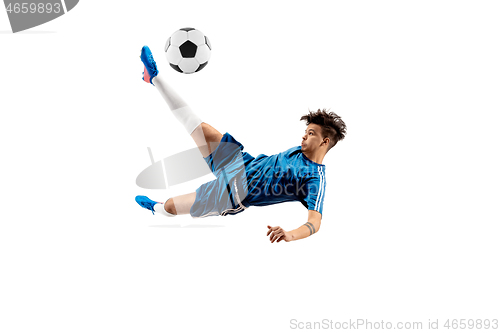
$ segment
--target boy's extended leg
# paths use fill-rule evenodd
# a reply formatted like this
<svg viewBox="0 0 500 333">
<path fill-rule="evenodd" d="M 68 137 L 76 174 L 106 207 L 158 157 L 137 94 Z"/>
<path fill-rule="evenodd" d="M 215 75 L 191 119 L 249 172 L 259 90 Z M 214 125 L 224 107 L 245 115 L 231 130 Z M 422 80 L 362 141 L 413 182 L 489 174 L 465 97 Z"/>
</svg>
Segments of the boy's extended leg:
<svg viewBox="0 0 500 333">
<path fill-rule="evenodd" d="M 220 132 L 208 124 L 203 122 L 191 133 L 191 136 L 197 145 L 203 157 L 206 157 L 212 153 L 217 147 L 221 140 L 223 136 Z"/>
<path fill-rule="evenodd" d="M 164 79 L 160 76 L 151 52 L 147 46 L 143 46 L 141 57 L 145 67 L 143 80 L 147 82 L 153 84 L 158 90 L 168 105 L 174 115 L 192 137 L 204 157 L 208 156 L 217 146 L 222 137 L 221 133 L 211 126 L 202 122 L 200 118 L 195 114 L 187 104 L 168 84 Z"/>
<path fill-rule="evenodd" d="M 217 147 L 223 135 L 209 124 L 203 122 L 180 97 L 166 82 L 161 76 L 157 75 L 151 80 L 169 106 L 174 115 L 185 128 L 195 142 L 203 156 L 206 157 Z"/>
</svg>

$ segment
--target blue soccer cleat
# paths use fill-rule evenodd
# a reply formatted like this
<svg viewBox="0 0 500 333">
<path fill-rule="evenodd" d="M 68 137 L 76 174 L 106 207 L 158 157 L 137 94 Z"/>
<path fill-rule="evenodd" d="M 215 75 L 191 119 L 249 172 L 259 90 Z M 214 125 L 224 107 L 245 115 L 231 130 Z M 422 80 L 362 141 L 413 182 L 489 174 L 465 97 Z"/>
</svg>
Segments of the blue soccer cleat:
<svg viewBox="0 0 500 333">
<path fill-rule="evenodd" d="M 159 72 L 158 70 L 151 51 L 148 46 L 143 46 L 141 53 L 141 60 L 143 63 L 145 67 L 144 66 L 143 79 L 144 81 L 153 84 L 152 79 L 157 76 Z"/>
<path fill-rule="evenodd" d="M 152 200 L 145 196 L 136 196 L 135 200 L 140 206 L 149 210 L 152 211 L 153 215 L 154 215 L 155 210 L 154 209 L 154 205 L 158 204 L 159 202 L 152 201 Z"/>
</svg>

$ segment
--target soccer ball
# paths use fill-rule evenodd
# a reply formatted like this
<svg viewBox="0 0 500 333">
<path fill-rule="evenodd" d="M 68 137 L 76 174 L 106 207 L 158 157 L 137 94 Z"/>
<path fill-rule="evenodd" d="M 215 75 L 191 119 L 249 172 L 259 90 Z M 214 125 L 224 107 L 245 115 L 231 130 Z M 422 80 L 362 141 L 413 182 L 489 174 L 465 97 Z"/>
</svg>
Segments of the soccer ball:
<svg viewBox="0 0 500 333">
<path fill-rule="evenodd" d="M 173 33 L 166 43 L 165 48 L 166 57 L 172 68 L 179 72 L 188 74 L 197 72 L 204 68 L 207 64 L 211 54 L 211 45 L 207 37 L 200 31 L 193 28 L 183 28 Z"/>
</svg>

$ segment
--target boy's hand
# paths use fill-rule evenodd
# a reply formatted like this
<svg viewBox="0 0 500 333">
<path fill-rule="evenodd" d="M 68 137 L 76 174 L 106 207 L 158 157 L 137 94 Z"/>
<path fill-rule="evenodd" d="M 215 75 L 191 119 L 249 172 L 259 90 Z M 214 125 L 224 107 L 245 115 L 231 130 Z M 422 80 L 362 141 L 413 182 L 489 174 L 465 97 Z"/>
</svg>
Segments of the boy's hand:
<svg viewBox="0 0 500 333">
<path fill-rule="evenodd" d="M 275 242 L 275 241 L 279 242 L 283 240 L 287 242 L 291 241 L 291 235 L 280 227 L 278 226 L 275 227 L 267 226 L 269 230 L 268 229 L 267 236 L 271 235 L 270 236 L 270 239 L 271 243 Z"/>
</svg>

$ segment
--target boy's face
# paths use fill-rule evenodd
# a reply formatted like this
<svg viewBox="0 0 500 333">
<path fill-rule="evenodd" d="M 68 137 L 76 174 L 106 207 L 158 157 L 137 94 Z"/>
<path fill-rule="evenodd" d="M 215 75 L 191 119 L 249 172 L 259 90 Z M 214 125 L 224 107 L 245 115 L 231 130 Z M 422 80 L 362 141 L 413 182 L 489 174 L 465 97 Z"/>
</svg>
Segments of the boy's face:
<svg viewBox="0 0 500 333">
<path fill-rule="evenodd" d="M 321 126 L 320 126 L 316 124 L 309 124 L 306 129 L 305 134 L 302 138 L 302 143 L 301 148 L 302 146 L 302 151 L 310 152 L 314 152 L 318 149 L 324 138 L 322 137 L 321 132 Z"/>
</svg>

